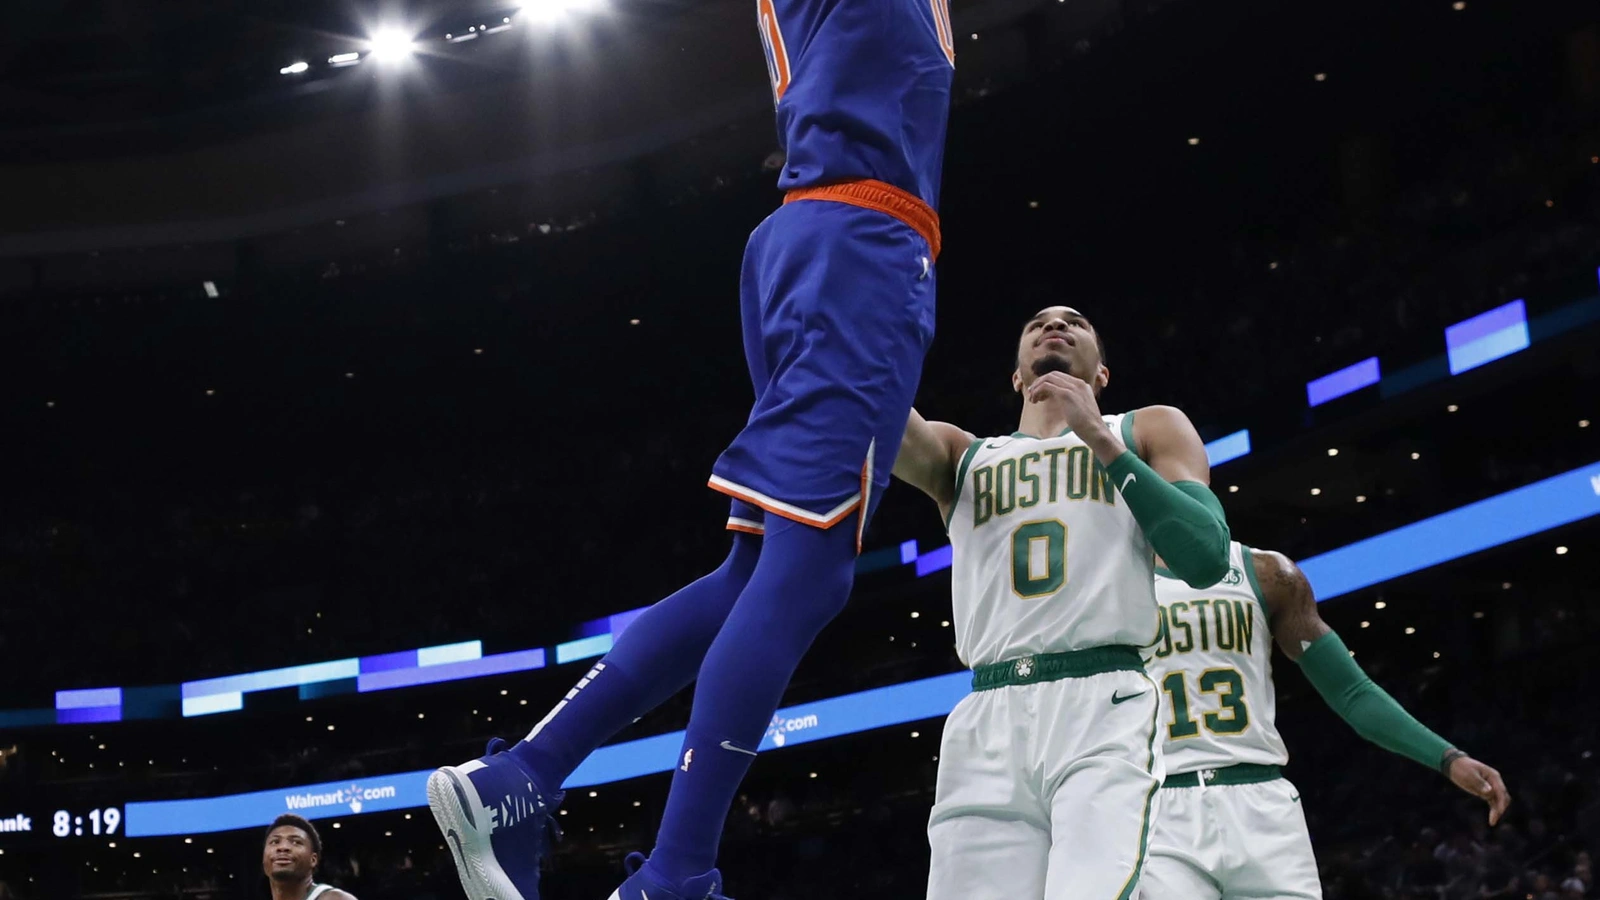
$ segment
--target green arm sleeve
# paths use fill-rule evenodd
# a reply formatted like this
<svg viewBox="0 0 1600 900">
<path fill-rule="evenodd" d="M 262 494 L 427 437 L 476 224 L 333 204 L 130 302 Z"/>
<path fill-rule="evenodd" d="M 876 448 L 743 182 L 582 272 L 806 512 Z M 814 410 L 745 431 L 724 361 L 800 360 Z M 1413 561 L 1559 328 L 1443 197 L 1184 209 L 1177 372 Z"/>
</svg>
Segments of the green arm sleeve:
<svg viewBox="0 0 1600 900">
<path fill-rule="evenodd" d="M 1218 583 L 1227 573 L 1230 565 L 1229 548 L 1231 537 L 1220 502 L 1206 486 L 1194 481 L 1168 482 L 1129 449 L 1123 453 L 1106 468 L 1145 535 L 1170 571 L 1192 587 L 1202 589 Z"/>
<path fill-rule="evenodd" d="M 1451 745 L 1411 716 L 1385 691 L 1374 683 L 1352 659 L 1345 645 L 1336 633 L 1329 632 L 1310 644 L 1298 661 L 1307 678 L 1331 708 L 1363 738 L 1387 750 L 1437 770 Z"/>
</svg>

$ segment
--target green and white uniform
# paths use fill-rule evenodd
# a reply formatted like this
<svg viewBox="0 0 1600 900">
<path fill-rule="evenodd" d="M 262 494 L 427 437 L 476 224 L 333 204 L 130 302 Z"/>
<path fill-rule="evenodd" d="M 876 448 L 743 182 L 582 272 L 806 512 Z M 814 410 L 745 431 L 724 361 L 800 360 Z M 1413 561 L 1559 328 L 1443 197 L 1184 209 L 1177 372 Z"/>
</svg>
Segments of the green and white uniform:
<svg viewBox="0 0 1600 900">
<path fill-rule="evenodd" d="M 321 895 L 329 891 L 335 890 L 334 886 L 327 884 L 313 884 L 311 891 L 307 895 L 306 900 L 316 900 Z"/>
<path fill-rule="evenodd" d="M 1155 737 L 1159 693 L 1144 671 L 1141 653 L 1159 633 L 1152 548 L 1106 472 L 1083 441 L 1070 432 L 1042 439 L 1020 434 L 974 442 L 961 460 L 948 527 L 952 545 L 952 597 L 958 654 L 974 671 L 974 689 L 947 719 L 941 746 L 937 790 L 928 828 L 932 855 L 928 900 L 1128 900 L 1137 886 L 1163 775 Z M 1104 417 L 1132 448 L 1132 414 Z"/>
<path fill-rule="evenodd" d="M 1220 583 L 1199 591 L 1158 569 L 1155 592 L 1161 608 L 1161 630 L 1149 668 L 1162 690 L 1161 727 L 1167 776 L 1142 884 L 1142 900 L 1288 900 L 1323 896 L 1298 792 L 1278 771 L 1289 755 L 1275 725 L 1275 692 L 1271 672 L 1272 638 L 1265 601 L 1258 585 L 1249 549 L 1235 542 L 1230 546 L 1230 570 Z"/>
</svg>

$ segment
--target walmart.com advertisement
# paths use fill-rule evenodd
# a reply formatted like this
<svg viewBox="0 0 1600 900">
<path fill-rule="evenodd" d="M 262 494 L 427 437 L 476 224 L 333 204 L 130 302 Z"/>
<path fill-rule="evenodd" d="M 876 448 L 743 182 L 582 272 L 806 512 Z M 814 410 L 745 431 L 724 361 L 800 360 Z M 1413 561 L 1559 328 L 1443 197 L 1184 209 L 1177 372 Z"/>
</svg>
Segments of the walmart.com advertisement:
<svg viewBox="0 0 1600 900">
<path fill-rule="evenodd" d="M 126 834 L 130 837 L 196 834 L 265 826 L 282 813 L 294 813 L 313 820 L 421 807 L 426 806 L 426 781 L 431 769 L 408 773 L 202 799 L 126 803 Z M 772 720 L 759 749 L 768 750 L 947 714 L 969 690 L 970 674 L 963 672 L 824 700 L 780 710 Z M 565 783 L 566 788 L 579 788 L 669 771 L 682 748 L 682 731 L 600 748 Z"/>
</svg>

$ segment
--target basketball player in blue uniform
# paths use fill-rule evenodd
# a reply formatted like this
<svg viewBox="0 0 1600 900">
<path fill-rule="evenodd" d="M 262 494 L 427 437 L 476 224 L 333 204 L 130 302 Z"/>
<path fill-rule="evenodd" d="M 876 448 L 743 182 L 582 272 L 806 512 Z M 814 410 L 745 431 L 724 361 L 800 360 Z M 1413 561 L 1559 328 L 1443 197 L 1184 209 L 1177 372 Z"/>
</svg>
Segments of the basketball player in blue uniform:
<svg viewBox="0 0 1600 900">
<path fill-rule="evenodd" d="M 536 900 L 540 859 L 548 854 L 562 782 L 608 738 L 692 682 L 697 682 L 692 711 L 653 853 L 629 856 L 629 876 L 613 900 L 701 900 L 722 895 L 715 855 L 727 813 L 795 667 L 820 630 L 842 609 L 850 592 L 861 535 L 889 478 L 934 329 L 934 266 L 940 247 L 937 201 L 954 60 L 953 38 L 946 0 L 758 0 L 758 18 L 786 161 L 779 180 L 785 203 L 752 232 L 745 252 L 740 295 L 744 350 L 756 397 L 746 426 L 714 465 L 710 486 L 732 498 L 733 551 L 718 569 L 655 605 L 625 631 L 608 654 L 515 747 L 493 740 L 484 758 L 436 771 L 429 781 L 429 800 L 470 900 Z"/>
</svg>

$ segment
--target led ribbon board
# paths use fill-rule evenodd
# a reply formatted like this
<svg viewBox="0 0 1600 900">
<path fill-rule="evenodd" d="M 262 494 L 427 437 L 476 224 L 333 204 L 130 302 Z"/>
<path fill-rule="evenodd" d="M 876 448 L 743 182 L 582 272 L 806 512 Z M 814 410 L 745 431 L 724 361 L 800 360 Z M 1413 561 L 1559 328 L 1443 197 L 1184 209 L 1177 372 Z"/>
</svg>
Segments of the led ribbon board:
<svg viewBox="0 0 1600 900">
<path fill-rule="evenodd" d="M 425 782 L 432 769 L 393 775 L 200 799 L 127 803 L 124 809 L 126 836 L 143 837 L 198 834 L 264 826 L 282 813 L 293 813 L 309 819 L 325 819 L 427 806 Z M 944 715 L 969 691 L 971 673 L 960 672 L 790 707 L 777 712 L 759 748 L 769 750 Z M 589 757 L 563 785 L 568 790 L 670 771 L 675 766 L 685 735 L 680 731 L 601 748 Z"/>
<path fill-rule="evenodd" d="M 1600 514 L 1600 461 L 1385 533 L 1299 562 L 1320 602 L 1516 540 Z"/>
<path fill-rule="evenodd" d="M 1301 561 L 1320 602 L 1524 537 L 1600 514 L 1600 461 L 1590 465 Z M 365 779 L 201 799 L 127 803 L 125 809 L 126 834 L 131 837 L 193 834 L 263 826 L 285 811 L 316 819 L 426 806 L 425 786 L 428 770 Z M 795 706 L 777 711 L 759 747 L 770 750 L 946 715 L 970 689 L 971 673 L 959 672 Z M 680 731 L 601 748 L 589 757 L 566 782 L 565 788 L 580 788 L 670 771 L 676 764 L 685 734 Z M 941 559 L 948 568 L 948 545 L 917 559 L 919 575 L 926 559 Z"/>
</svg>

